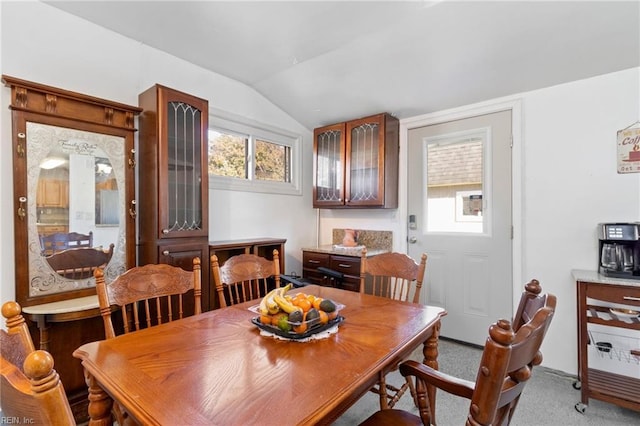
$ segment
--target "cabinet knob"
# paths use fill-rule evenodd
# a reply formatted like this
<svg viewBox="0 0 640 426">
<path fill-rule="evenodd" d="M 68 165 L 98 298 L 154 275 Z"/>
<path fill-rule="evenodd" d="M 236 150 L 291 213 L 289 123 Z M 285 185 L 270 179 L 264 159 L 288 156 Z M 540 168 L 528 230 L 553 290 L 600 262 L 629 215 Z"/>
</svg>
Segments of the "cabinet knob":
<svg viewBox="0 0 640 426">
<path fill-rule="evenodd" d="M 162 233 L 166 235 L 169 234 L 169 229 L 164 229 L 163 228 Z"/>
<path fill-rule="evenodd" d="M 161 253 L 165 256 L 167 256 L 171 253 L 167 250 L 165 250 Z"/>
</svg>

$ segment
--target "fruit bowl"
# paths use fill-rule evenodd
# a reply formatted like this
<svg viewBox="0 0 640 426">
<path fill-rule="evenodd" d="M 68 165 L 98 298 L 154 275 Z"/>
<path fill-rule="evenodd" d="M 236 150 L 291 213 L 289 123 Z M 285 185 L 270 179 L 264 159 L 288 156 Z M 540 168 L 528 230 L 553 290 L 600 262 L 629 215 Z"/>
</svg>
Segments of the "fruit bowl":
<svg viewBox="0 0 640 426">
<path fill-rule="evenodd" d="M 328 299 L 323 299 L 302 293 L 291 295 L 282 294 L 285 290 L 280 290 L 274 303 L 264 300 L 270 296 L 265 296 L 261 303 L 247 308 L 251 311 L 259 315 L 252 318 L 251 322 L 262 330 L 289 339 L 303 339 L 330 329 L 345 320 L 339 313 L 345 306 Z M 272 306 L 269 312 L 266 306 Z"/>
<path fill-rule="evenodd" d="M 260 329 L 273 334 L 289 339 L 298 340 L 305 339 L 311 336 L 322 332 L 328 330 L 344 321 L 344 317 L 338 315 L 335 319 L 324 325 L 318 324 L 308 329 L 302 333 L 291 331 L 283 331 L 278 327 L 261 323 L 259 317 L 254 317 L 250 321 Z"/>
</svg>

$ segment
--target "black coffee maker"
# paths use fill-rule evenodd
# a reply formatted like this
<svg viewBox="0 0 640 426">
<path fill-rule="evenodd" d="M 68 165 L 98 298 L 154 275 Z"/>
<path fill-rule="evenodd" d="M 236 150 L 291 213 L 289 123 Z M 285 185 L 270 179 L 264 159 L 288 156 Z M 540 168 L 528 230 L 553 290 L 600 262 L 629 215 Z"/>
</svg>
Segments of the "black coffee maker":
<svg viewBox="0 0 640 426">
<path fill-rule="evenodd" d="M 598 270 L 600 274 L 611 277 L 634 279 L 640 280 L 640 222 L 633 223 L 602 223 L 598 224 L 599 243 L 599 266 Z"/>
</svg>

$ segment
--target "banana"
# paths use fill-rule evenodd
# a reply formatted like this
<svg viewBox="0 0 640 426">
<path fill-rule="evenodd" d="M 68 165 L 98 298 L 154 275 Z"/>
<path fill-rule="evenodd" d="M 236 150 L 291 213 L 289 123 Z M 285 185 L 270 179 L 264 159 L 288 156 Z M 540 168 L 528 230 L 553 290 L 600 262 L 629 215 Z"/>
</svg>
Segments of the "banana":
<svg viewBox="0 0 640 426">
<path fill-rule="evenodd" d="M 292 285 L 292 283 L 288 283 L 286 286 L 278 288 L 276 292 L 278 294 L 282 296 L 283 296 L 291 289 Z"/>
<path fill-rule="evenodd" d="M 284 287 L 276 288 L 272 290 L 265 295 L 260 302 L 259 307 L 260 314 L 265 315 L 272 315 L 276 314 L 280 311 L 281 307 L 275 300 L 275 294 L 280 295 L 284 299 L 284 294 L 289 291 L 293 284 L 289 283 Z"/>
<path fill-rule="evenodd" d="M 267 295 L 266 300 L 266 306 L 268 310 L 269 314 L 273 315 L 279 313 L 280 309 L 279 305 L 275 302 L 274 298 L 275 292 L 271 292 Z"/>
<path fill-rule="evenodd" d="M 259 307 L 260 314 L 264 315 L 273 314 L 277 313 L 279 309 L 278 305 L 273 301 L 273 296 L 278 289 L 273 289 L 268 293 L 264 296 L 260 302 Z"/>
<path fill-rule="evenodd" d="M 259 307 L 259 311 L 261 315 L 267 315 L 269 314 L 269 310 L 266 303 L 267 298 L 265 295 L 260 302 Z"/>
<path fill-rule="evenodd" d="M 302 308 L 299 307 L 294 305 L 285 299 L 283 295 L 279 293 L 276 293 L 273 298 L 275 302 L 279 305 L 280 309 L 289 314 L 296 311 L 302 311 Z"/>
</svg>

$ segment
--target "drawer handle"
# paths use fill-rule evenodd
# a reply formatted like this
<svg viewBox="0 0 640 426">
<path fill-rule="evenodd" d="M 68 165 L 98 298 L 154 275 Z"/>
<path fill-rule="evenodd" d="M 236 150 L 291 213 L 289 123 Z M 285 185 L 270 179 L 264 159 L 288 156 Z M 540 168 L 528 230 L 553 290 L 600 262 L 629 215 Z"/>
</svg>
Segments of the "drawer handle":
<svg viewBox="0 0 640 426">
<path fill-rule="evenodd" d="M 316 264 L 320 263 L 320 261 L 314 260 L 313 261 L 312 259 L 308 261 L 309 263 Z"/>
<path fill-rule="evenodd" d="M 624 296 L 623 299 L 625 300 L 640 301 L 640 297 Z"/>
<path fill-rule="evenodd" d="M 339 267 L 345 268 L 349 268 L 353 265 L 345 264 L 338 264 Z"/>
</svg>

